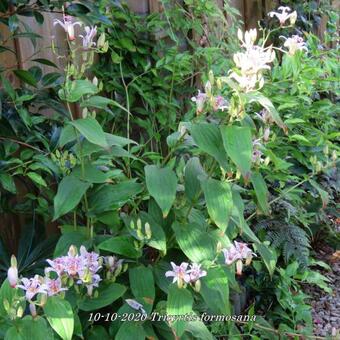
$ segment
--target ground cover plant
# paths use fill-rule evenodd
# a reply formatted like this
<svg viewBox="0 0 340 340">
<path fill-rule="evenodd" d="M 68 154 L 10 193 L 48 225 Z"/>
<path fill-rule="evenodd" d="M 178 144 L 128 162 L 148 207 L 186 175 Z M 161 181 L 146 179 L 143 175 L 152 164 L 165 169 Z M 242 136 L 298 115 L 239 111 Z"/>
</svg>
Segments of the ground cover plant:
<svg viewBox="0 0 340 340">
<path fill-rule="evenodd" d="M 315 284 L 329 294 L 328 279 L 317 271 L 317 266 L 327 268 L 327 264 L 314 258 L 313 244 L 321 237 L 331 238 L 330 244 L 336 249 L 339 238 L 329 219 L 336 216 L 338 187 L 338 84 L 337 50 L 326 44 L 333 41 L 332 25 L 324 43 L 306 27 L 298 26 L 302 15 L 286 5 L 271 11 L 258 27 L 243 32 L 237 20 L 237 12 L 226 2 L 225 7 L 233 24 L 231 30 L 216 2 L 187 0 L 182 3 L 163 1 L 164 11 L 142 18 L 115 1 L 67 3 L 60 1 L 39 1 L 31 3 L 2 3 L 1 22 L 9 27 L 11 38 L 40 38 L 19 23 L 21 16 L 30 15 L 42 23 L 41 12 L 54 11 L 62 13 L 53 26 L 65 31 L 67 50 L 62 50 L 53 42 L 53 52 L 65 61 L 65 70 L 60 70 L 47 59 L 35 59 L 36 63 L 55 67 L 55 72 L 44 75 L 38 65 L 29 69 L 1 69 L 1 152 L 0 175 L 2 212 L 20 214 L 23 222 L 20 241 L 13 245 L 11 231 L 2 232 L 1 252 L 0 333 L 3 339 L 93 339 L 99 336 L 105 339 L 242 339 L 286 339 L 313 338 L 313 323 L 308 297 L 301 288 L 304 283 Z M 45 237 L 45 225 L 56 223 L 60 232 L 55 238 Z M 22 81 L 22 87 L 14 88 L 7 77 L 11 72 Z M 47 116 L 39 112 L 47 107 L 53 109 L 53 115 Z M 24 186 L 25 200 L 16 201 Z M 8 51 L 3 40 L 0 52 Z"/>
</svg>

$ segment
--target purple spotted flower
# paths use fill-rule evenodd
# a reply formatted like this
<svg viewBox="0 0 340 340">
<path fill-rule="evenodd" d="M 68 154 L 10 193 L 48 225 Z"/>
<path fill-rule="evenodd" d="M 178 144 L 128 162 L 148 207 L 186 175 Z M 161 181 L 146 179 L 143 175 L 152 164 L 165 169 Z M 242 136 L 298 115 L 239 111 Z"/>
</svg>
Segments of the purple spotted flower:
<svg viewBox="0 0 340 340">
<path fill-rule="evenodd" d="M 39 293 L 47 294 L 47 288 L 45 284 L 43 282 L 43 278 L 38 275 L 33 276 L 35 277 L 29 279 L 27 278 L 23 278 L 21 279 L 22 285 L 17 285 L 17 287 L 22 289 L 26 291 L 25 295 L 27 300 L 32 300 L 35 295 Z"/>
<path fill-rule="evenodd" d="M 57 294 L 63 291 L 65 291 L 68 289 L 62 287 L 62 283 L 60 278 L 55 279 L 51 279 L 47 277 L 46 279 L 45 277 L 45 284 L 48 296 L 52 296 Z"/>
<path fill-rule="evenodd" d="M 173 270 L 171 271 L 167 271 L 165 274 L 166 277 L 173 277 L 173 283 L 177 282 L 178 286 L 182 287 L 184 283 L 189 283 L 190 281 L 190 275 L 187 269 L 189 264 L 185 262 L 181 263 L 181 265 L 177 266 L 174 262 L 170 262 Z"/>
<path fill-rule="evenodd" d="M 207 274 L 207 272 L 206 271 L 201 269 L 201 265 L 196 263 L 192 263 L 190 266 L 190 268 L 188 271 L 188 272 L 190 275 L 190 282 L 194 283 L 202 277 L 206 276 Z"/>
</svg>

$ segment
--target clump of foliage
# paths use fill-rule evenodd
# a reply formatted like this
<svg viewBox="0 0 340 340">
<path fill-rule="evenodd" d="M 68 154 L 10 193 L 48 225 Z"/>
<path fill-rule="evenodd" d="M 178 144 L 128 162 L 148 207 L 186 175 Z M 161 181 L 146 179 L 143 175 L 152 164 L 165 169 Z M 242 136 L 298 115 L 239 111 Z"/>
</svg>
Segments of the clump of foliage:
<svg viewBox="0 0 340 340">
<path fill-rule="evenodd" d="M 81 11 L 77 5 L 62 7 L 63 20 L 55 22 L 65 29 L 69 51 L 63 56 L 67 63 L 62 76 L 54 77 L 48 98 L 59 104 L 61 114 L 51 118 L 36 114 L 28 127 L 29 107 L 22 104 L 34 100 L 40 91 L 29 87 L 15 90 L 3 75 L 4 89 L 2 96 L 7 117 L 13 113 L 25 132 L 19 138 L 10 123 L 1 149 L 9 163 L 1 164 L 1 184 L 6 191 L 16 193 L 15 177 L 31 178 L 38 190 L 29 196 L 34 209 L 45 222 L 56 221 L 60 227 L 61 235 L 48 262 L 26 271 L 20 269 L 20 259 L 12 256 L 8 276 L 0 290 L 1 331 L 5 338 L 30 338 L 32 333 L 51 340 L 55 333 L 63 339 L 101 337 L 120 339 L 153 337 L 210 339 L 223 336 L 232 338 L 244 334 L 266 339 L 310 335 L 312 330 L 310 308 L 305 302 L 306 296 L 300 291 L 299 282 L 313 283 L 328 291 L 327 279 L 310 268 L 309 241 L 313 236 L 311 226 L 336 194 L 336 188 L 331 196 L 323 186 L 325 175 L 336 168 L 338 148 L 335 97 L 339 94 L 334 85 L 337 78 L 336 52 L 330 49 L 319 50 L 319 40 L 312 34 L 285 36 L 278 46 L 269 44 L 272 29 L 237 31 L 238 42 L 218 31 L 210 37 L 207 28 L 214 29 L 216 8 L 212 1 L 187 1 L 183 5 L 165 1 L 163 13 L 140 18 L 123 6 L 105 1 L 97 3 L 92 12 Z M 280 9 L 270 15 L 281 20 L 275 31 L 292 32 L 297 16 L 291 9 Z M 30 86 L 36 86 L 40 79 L 31 69 L 15 73 Z M 18 148 L 27 145 L 31 152 L 14 161 Z M 231 320 L 214 320 L 211 315 L 234 315 Z M 247 323 L 236 315 L 243 314 L 253 318 Z M 36 132 L 49 128 L 55 132 L 50 135 Z M 150 44 L 153 35 L 165 38 Z M 80 26 L 81 35 L 75 34 L 74 25 Z M 175 319 L 176 314 L 190 317 L 186 319 Z M 12 14 L 6 20 L 7 25 L 13 21 Z M 204 83 L 198 91 L 197 81 Z M 100 62 L 94 63 L 96 53 Z"/>
</svg>

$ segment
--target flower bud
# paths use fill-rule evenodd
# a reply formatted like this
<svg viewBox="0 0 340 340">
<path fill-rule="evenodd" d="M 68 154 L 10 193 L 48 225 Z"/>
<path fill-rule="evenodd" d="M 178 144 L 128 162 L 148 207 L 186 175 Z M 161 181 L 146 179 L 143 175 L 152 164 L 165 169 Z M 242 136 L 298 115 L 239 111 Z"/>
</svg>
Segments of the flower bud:
<svg viewBox="0 0 340 340">
<path fill-rule="evenodd" d="M 220 253 L 222 250 L 222 243 L 219 241 L 218 240 L 217 247 L 217 253 Z"/>
<path fill-rule="evenodd" d="M 291 13 L 290 16 L 290 24 L 293 25 L 296 23 L 297 17 L 297 12 L 295 11 Z"/>
<path fill-rule="evenodd" d="M 145 225 L 145 231 L 147 239 L 151 239 L 152 234 L 151 230 L 150 225 L 151 224 L 147 223 Z"/>
<path fill-rule="evenodd" d="M 140 230 L 141 230 L 142 226 L 142 222 L 140 218 L 138 218 L 137 221 L 137 229 Z"/>
<path fill-rule="evenodd" d="M 40 294 L 40 306 L 42 307 L 46 304 L 47 300 L 47 294 Z"/>
<path fill-rule="evenodd" d="M 242 271 L 243 265 L 242 260 L 238 260 L 236 263 L 236 271 L 237 275 L 240 275 L 238 276 L 242 275 Z"/>
<path fill-rule="evenodd" d="M 88 109 L 85 107 L 82 111 L 82 117 L 85 118 L 88 116 Z"/>
<path fill-rule="evenodd" d="M 201 288 L 201 284 L 200 280 L 197 280 L 195 283 L 194 290 L 197 292 L 199 292 Z"/>
<path fill-rule="evenodd" d="M 222 88 L 222 81 L 219 77 L 216 82 L 216 83 L 218 90 L 221 90 Z"/>
<path fill-rule="evenodd" d="M 323 150 L 323 153 L 327 156 L 329 153 L 329 148 L 327 144 L 326 144 Z"/>
<path fill-rule="evenodd" d="M 335 162 L 337 159 L 337 154 L 336 150 L 333 150 L 332 153 L 332 160 Z"/>
<path fill-rule="evenodd" d="M 16 257 L 13 255 L 12 254 L 11 261 L 11 267 L 8 269 L 7 276 L 9 283 L 12 288 L 15 288 L 17 284 L 18 279 L 18 275 L 17 262 Z"/>
<path fill-rule="evenodd" d="M 71 245 L 68 252 L 68 255 L 74 257 L 77 255 L 77 250 L 76 246 L 72 245 Z"/>
<path fill-rule="evenodd" d="M 95 76 L 92 81 L 93 85 L 98 86 L 98 78 Z"/>
<path fill-rule="evenodd" d="M 130 224 L 130 228 L 133 229 L 135 228 L 135 225 L 133 220 L 131 220 Z"/>
<path fill-rule="evenodd" d="M 105 45 L 105 34 L 106 33 L 102 32 L 97 41 L 97 47 L 100 48 L 104 47 Z"/>
<path fill-rule="evenodd" d="M 10 304 L 8 300 L 6 299 L 3 300 L 3 305 L 6 312 L 9 313 L 10 309 Z"/>
<path fill-rule="evenodd" d="M 211 95 L 212 87 L 210 81 L 207 81 L 205 85 L 205 93 L 209 96 Z"/>
<path fill-rule="evenodd" d="M 17 313 L 16 314 L 18 318 L 21 318 L 23 316 L 24 312 L 24 310 L 22 306 L 19 306 L 18 310 L 17 308 Z"/>
<path fill-rule="evenodd" d="M 263 137 L 263 139 L 266 143 L 269 139 L 270 133 L 270 129 L 271 128 L 267 127 L 264 132 Z"/>
<path fill-rule="evenodd" d="M 34 303 L 30 303 L 29 305 L 29 309 L 31 314 L 34 319 L 37 315 L 36 307 Z"/>
<path fill-rule="evenodd" d="M 88 285 L 87 288 L 87 294 L 88 296 L 92 296 L 93 292 L 93 285 Z"/>
<path fill-rule="evenodd" d="M 209 80 L 211 84 L 211 86 L 213 86 L 215 81 L 213 72 L 214 71 L 210 70 L 208 76 Z"/>
</svg>

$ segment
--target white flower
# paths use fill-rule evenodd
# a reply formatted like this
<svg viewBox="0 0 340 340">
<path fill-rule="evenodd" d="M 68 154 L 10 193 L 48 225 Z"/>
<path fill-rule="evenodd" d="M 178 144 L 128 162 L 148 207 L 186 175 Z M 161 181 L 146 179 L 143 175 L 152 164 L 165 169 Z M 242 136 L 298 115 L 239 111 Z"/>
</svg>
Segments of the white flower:
<svg viewBox="0 0 340 340">
<path fill-rule="evenodd" d="M 96 46 L 96 43 L 92 41 L 95 37 L 97 33 L 97 28 L 96 26 L 92 27 L 86 26 L 85 29 L 85 35 L 78 35 L 82 38 L 83 42 L 83 47 L 84 49 L 88 49 L 94 46 Z"/>
<path fill-rule="evenodd" d="M 198 91 L 198 95 L 196 97 L 192 97 L 191 100 L 196 103 L 196 110 L 197 114 L 199 114 L 203 112 L 205 101 L 206 103 L 207 98 L 207 94 L 206 93 L 202 93 L 199 89 Z"/>
<path fill-rule="evenodd" d="M 291 13 L 288 13 L 292 11 L 291 10 L 289 7 L 285 6 L 280 6 L 277 10 L 282 12 L 276 12 L 272 11 L 268 13 L 268 16 L 272 17 L 276 16 L 277 17 L 279 21 L 282 27 L 289 18 L 291 24 L 293 25 L 295 22 L 297 18 L 297 12 L 295 11 Z"/>
<path fill-rule="evenodd" d="M 182 287 L 183 283 L 189 283 L 190 281 L 190 276 L 188 270 L 187 272 L 188 265 L 189 264 L 184 262 L 179 266 L 178 266 L 173 262 L 171 262 L 171 265 L 173 270 L 171 271 L 167 271 L 165 274 L 166 277 L 173 277 L 173 279 L 172 283 L 178 282 L 178 286 Z"/>
<path fill-rule="evenodd" d="M 284 37 L 286 40 L 284 44 L 284 47 L 287 47 L 289 55 L 293 55 L 299 50 L 303 50 L 308 51 L 308 49 L 305 42 L 304 42 L 303 38 L 298 36 L 299 35 L 293 35 L 292 37 L 286 38 Z"/>
<path fill-rule="evenodd" d="M 54 26 L 58 25 L 58 24 L 63 27 L 63 28 L 68 35 L 69 40 L 75 40 L 75 33 L 74 28 L 76 25 L 81 26 L 82 24 L 81 22 L 77 21 L 78 22 L 73 22 L 73 18 L 72 16 L 64 15 L 63 18 L 63 22 L 57 19 L 54 19 Z"/>
<path fill-rule="evenodd" d="M 35 275 L 34 277 L 29 279 L 27 278 L 22 278 L 21 281 L 24 284 L 16 286 L 26 291 L 26 299 L 30 301 L 36 294 L 41 293 L 46 294 L 47 292 L 46 293 L 47 288 L 45 284 L 42 283 L 42 279 L 39 275 Z"/>
<path fill-rule="evenodd" d="M 188 272 L 190 275 L 190 282 L 194 283 L 202 277 L 206 276 L 207 274 L 208 273 L 204 270 L 201 270 L 201 265 L 196 263 L 193 263 L 190 266 L 190 270 L 189 268 Z"/>
<path fill-rule="evenodd" d="M 237 36 L 238 34 L 238 39 L 242 42 L 242 46 L 246 48 L 247 49 L 251 48 L 254 44 L 257 38 L 257 30 L 255 29 L 250 29 L 250 30 L 245 32 L 244 35 L 240 29 L 238 29 Z"/>
<path fill-rule="evenodd" d="M 62 288 L 62 283 L 60 278 L 55 279 L 45 278 L 45 283 L 48 296 L 52 296 L 57 294 L 61 292 L 61 291 L 65 291 L 68 289 L 66 288 Z"/>
</svg>

